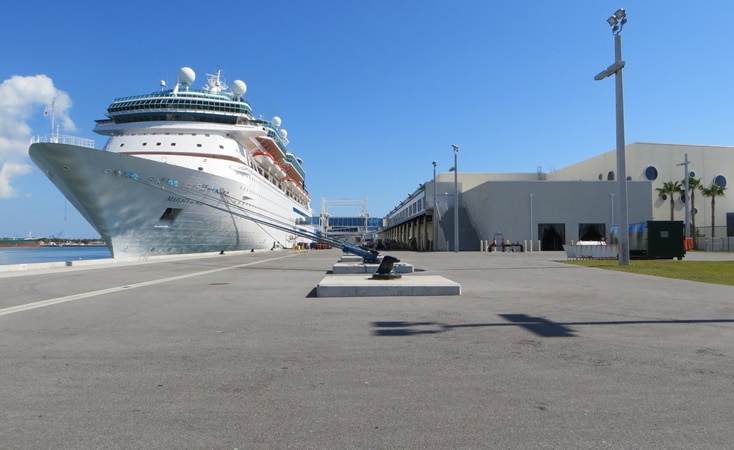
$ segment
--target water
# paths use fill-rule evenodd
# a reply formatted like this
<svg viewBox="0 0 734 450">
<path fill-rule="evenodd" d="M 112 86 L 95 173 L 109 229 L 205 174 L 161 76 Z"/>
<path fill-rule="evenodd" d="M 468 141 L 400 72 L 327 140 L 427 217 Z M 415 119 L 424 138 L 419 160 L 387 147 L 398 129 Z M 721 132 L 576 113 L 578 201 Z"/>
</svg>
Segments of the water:
<svg viewBox="0 0 734 450">
<path fill-rule="evenodd" d="M 72 246 L 68 247 L 0 247 L 0 265 L 17 264 L 24 264 L 89 260 L 112 258 L 111 254 L 108 248 L 103 246 Z"/>
</svg>

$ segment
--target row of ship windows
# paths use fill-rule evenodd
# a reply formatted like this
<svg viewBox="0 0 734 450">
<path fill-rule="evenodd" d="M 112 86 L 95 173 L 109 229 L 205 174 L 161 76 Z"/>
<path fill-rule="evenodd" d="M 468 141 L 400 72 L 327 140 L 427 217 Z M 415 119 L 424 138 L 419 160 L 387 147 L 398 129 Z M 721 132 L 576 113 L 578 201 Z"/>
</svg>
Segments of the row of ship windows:
<svg viewBox="0 0 734 450">
<path fill-rule="evenodd" d="M 128 134 L 131 136 L 135 136 L 142 135 L 140 136 L 154 135 L 152 136 L 159 135 L 163 135 L 168 136 L 173 134 L 169 132 L 164 132 L 166 133 L 132 133 Z M 188 135 L 195 136 L 199 135 L 196 133 L 173 133 L 174 134 L 181 136 Z M 207 133 L 206 133 L 202 135 L 206 137 L 211 137 L 211 134 Z"/>
<path fill-rule="evenodd" d="M 234 124 L 249 124 L 249 119 L 240 115 L 220 115 L 208 113 L 195 114 L 193 113 L 157 113 L 133 113 L 125 115 L 119 115 L 114 118 L 114 122 L 119 124 L 152 121 L 188 121 L 209 123 Z"/>
<path fill-rule="evenodd" d="M 153 100 L 146 100 L 128 101 L 119 103 L 110 107 L 108 112 L 119 112 L 150 107 L 156 107 L 167 108 L 171 107 L 182 108 L 196 108 L 226 112 L 248 112 L 248 109 L 244 103 L 225 103 L 213 101 L 181 99 L 157 99 Z"/>
<path fill-rule="evenodd" d="M 155 146 L 160 146 L 163 144 L 160 142 L 156 142 Z M 119 147 L 124 147 L 125 145 L 125 143 L 124 142 L 119 144 Z M 176 142 L 172 142 L 171 141 L 170 146 L 176 146 Z M 197 142 L 196 147 L 202 147 L 202 144 Z M 147 146 L 148 143 L 143 141 L 142 146 Z M 221 149 L 225 149 L 223 145 L 219 145 L 220 150 Z"/>
</svg>

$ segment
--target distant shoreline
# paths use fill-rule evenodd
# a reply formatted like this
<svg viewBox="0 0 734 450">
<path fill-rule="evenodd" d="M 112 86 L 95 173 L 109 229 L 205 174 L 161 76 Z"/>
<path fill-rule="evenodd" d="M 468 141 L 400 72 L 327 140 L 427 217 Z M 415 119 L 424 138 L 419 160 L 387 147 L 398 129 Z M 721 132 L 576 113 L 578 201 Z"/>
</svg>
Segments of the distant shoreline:
<svg viewBox="0 0 734 450">
<path fill-rule="evenodd" d="M 0 237 L 0 248 L 31 247 L 105 247 L 107 246 L 105 242 L 99 239 L 72 239 L 50 238 L 14 238 Z"/>
</svg>

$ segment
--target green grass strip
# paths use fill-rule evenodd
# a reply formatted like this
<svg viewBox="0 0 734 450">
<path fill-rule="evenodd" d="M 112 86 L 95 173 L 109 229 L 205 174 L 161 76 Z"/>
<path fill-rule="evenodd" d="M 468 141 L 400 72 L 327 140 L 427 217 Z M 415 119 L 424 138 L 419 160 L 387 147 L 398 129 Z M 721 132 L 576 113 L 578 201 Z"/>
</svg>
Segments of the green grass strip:
<svg viewBox="0 0 734 450">
<path fill-rule="evenodd" d="M 734 286 L 734 261 L 680 261 L 674 260 L 632 260 L 628 266 L 620 266 L 617 260 L 570 260 L 566 263 L 582 266 L 625 272 L 671 278 L 708 283 Z"/>
</svg>

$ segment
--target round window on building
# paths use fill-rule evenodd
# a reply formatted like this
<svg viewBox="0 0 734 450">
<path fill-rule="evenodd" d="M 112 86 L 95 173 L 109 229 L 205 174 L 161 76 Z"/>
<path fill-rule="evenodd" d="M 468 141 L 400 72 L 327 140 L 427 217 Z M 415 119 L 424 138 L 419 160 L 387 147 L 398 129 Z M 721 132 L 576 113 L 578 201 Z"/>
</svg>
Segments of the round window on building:
<svg viewBox="0 0 734 450">
<path fill-rule="evenodd" d="M 692 170 L 689 173 L 689 177 L 695 178 L 696 176 L 696 172 Z"/>
<path fill-rule="evenodd" d="M 598 178 L 598 180 L 603 180 L 603 174 L 601 173 L 599 173 Z"/>
<path fill-rule="evenodd" d="M 727 182 L 727 181 L 726 177 L 722 175 L 719 175 L 715 177 L 714 182 L 717 185 L 722 188 L 726 188 Z"/>
<path fill-rule="evenodd" d="M 613 171 L 609 171 L 607 175 L 607 180 L 610 181 L 614 181 L 615 177 L 615 175 Z"/>
<path fill-rule="evenodd" d="M 657 179 L 658 175 L 658 170 L 653 166 L 648 166 L 645 171 L 645 175 L 646 179 L 650 181 L 654 181 Z"/>
</svg>

